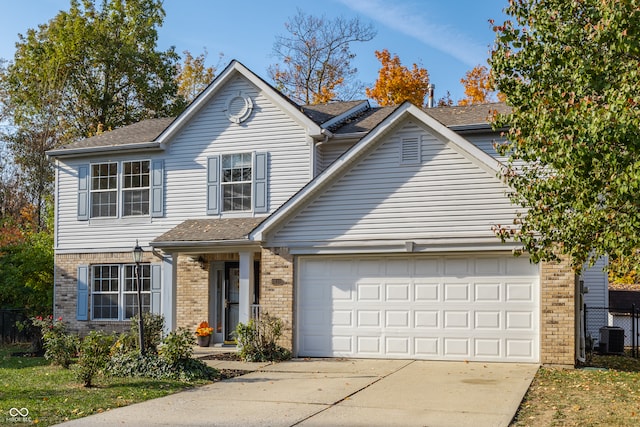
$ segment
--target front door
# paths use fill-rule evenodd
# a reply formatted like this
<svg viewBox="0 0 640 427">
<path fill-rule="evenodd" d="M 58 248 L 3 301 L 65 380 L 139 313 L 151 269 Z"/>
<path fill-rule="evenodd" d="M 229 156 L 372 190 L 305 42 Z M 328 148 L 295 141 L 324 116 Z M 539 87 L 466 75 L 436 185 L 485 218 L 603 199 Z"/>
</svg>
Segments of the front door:
<svg viewBox="0 0 640 427">
<path fill-rule="evenodd" d="M 239 321 L 239 267 L 239 263 L 235 262 L 226 262 L 225 267 L 224 316 L 225 317 L 224 340 L 227 341 L 231 341 L 235 339 L 234 333 Z"/>
</svg>

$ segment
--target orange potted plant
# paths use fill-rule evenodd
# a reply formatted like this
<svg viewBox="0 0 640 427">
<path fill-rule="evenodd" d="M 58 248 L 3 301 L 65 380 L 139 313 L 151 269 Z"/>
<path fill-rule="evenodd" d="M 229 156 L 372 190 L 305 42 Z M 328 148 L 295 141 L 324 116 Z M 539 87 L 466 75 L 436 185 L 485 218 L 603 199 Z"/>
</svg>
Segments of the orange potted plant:
<svg viewBox="0 0 640 427">
<path fill-rule="evenodd" d="M 197 342 L 200 347 L 205 347 L 209 346 L 210 338 L 213 331 L 213 328 L 210 327 L 207 321 L 202 321 L 198 326 L 195 333 L 197 337 Z"/>
</svg>

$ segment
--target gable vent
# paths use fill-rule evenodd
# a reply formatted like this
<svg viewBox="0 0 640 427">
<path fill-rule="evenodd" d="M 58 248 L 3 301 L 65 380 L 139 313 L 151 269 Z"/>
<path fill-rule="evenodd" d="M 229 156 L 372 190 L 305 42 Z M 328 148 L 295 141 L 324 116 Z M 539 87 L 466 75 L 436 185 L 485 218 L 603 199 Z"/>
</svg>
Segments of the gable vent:
<svg viewBox="0 0 640 427">
<path fill-rule="evenodd" d="M 401 154 L 400 158 L 402 164 L 412 164 L 419 163 L 421 159 L 420 152 L 420 147 L 419 138 L 415 137 L 409 138 L 403 138 L 401 141 Z"/>
</svg>

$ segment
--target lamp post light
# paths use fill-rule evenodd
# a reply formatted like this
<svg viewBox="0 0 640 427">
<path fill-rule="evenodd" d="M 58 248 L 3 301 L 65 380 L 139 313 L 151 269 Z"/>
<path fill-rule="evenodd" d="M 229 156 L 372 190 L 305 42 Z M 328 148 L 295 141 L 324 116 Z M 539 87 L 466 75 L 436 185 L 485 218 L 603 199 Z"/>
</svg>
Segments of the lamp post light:
<svg viewBox="0 0 640 427">
<path fill-rule="evenodd" d="M 135 274 L 137 293 L 138 320 L 139 338 L 140 352 L 143 356 L 145 352 L 144 341 L 144 334 L 142 312 L 142 296 L 141 292 L 140 269 L 140 264 L 142 260 L 143 256 L 143 249 L 139 245 L 136 239 L 136 245 L 133 251 L 133 259 L 136 265 L 135 270 Z"/>
</svg>

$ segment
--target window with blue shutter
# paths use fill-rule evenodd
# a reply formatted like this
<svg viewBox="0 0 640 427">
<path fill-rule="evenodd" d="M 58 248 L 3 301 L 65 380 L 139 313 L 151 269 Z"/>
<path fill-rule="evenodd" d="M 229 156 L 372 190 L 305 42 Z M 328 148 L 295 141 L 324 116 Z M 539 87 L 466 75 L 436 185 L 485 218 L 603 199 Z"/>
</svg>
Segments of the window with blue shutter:
<svg viewBox="0 0 640 427">
<path fill-rule="evenodd" d="M 83 165 L 78 168 L 78 184 L 77 207 L 77 219 L 85 221 L 85 220 L 89 220 L 89 165 Z"/>
<path fill-rule="evenodd" d="M 157 314 L 161 314 L 161 279 L 162 271 L 161 264 L 151 264 L 151 312 Z"/>
<path fill-rule="evenodd" d="M 151 217 L 160 217 L 164 216 L 164 164 L 163 160 L 155 160 L 152 162 L 151 179 Z"/>
<path fill-rule="evenodd" d="M 89 265 L 79 265 L 77 269 L 77 301 L 76 320 L 88 320 L 88 314 L 89 296 L 88 292 L 89 288 Z"/>
<path fill-rule="evenodd" d="M 220 156 L 215 156 L 207 158 L 207 215 L 219 214 L 219 180 L 220 174 L 219 170 L 220 160 Z"/>
<path fill-rule="evenodd" d="M 268 153 L 264 152 L 259 152 L 255 154 L 254 188 L 254 213 L 264 213 L 268 212 Z"/>
</svg>

